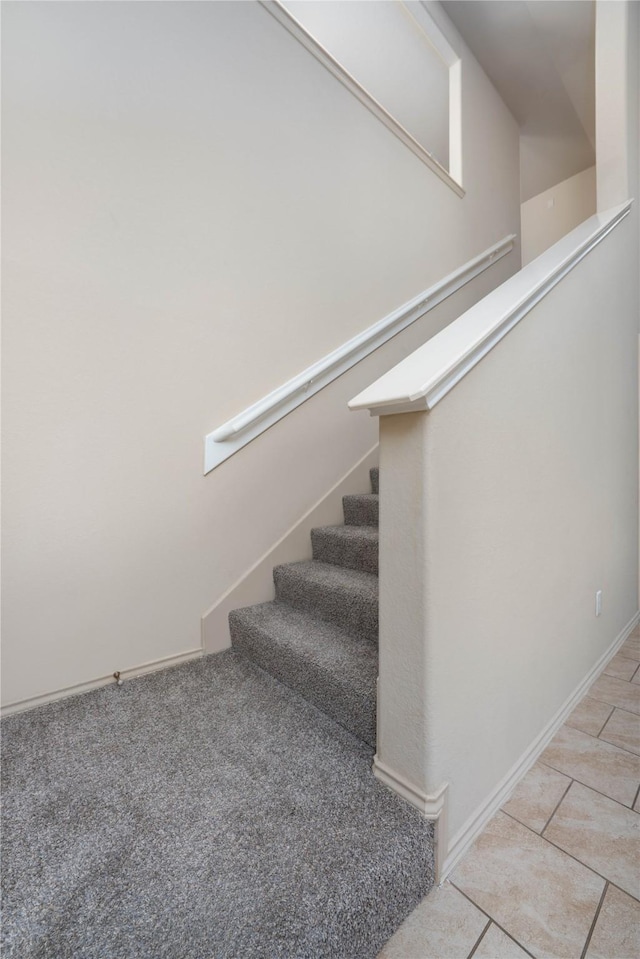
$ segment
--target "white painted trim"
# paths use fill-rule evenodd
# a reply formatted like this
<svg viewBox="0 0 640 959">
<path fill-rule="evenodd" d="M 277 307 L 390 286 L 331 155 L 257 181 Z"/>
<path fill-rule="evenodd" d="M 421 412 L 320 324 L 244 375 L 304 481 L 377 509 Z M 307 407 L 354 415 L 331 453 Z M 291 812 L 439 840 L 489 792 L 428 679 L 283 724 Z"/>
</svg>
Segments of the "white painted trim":
<svg viewBox="0 0 640 959">
<path fill-rule="evenodd" d="M 449 164 L 450 172 L 454 179 L 462 183 L 463 178 L 462 121 L 462 61 L 458 60 L 450 69 L 449 125 Z"/>
<path fill-rule="evenodd" d="M 483 252 L 320 360 L 297 376 L 209 434 L 205 438 L 204 469 L 205 475 L 324 387 L 394 336 L 422 317 L 440 303 L 511 251 L 515 240 L 515 235 L 509 235 Z"/>
<path fill-rule="evenodd" d="M 404 0 L 404 4 L 414 18 L 420 25 L 429 41 L 434 47 L 444 62 L 450 67 L 460 62 L 460 56 L 446 37 L 426 4 L 421 0 Z"/>
<path fill-rule="evenodd" d="M 449 68 L 449 174 L 456 183 L 463 184 L 462 141 L 462 62 L 460 57 L 444 35 L 440 27 L 422 0 L 403 0 L 404 4 L 429 41 Z"/>
<path fill-rule="evenodd" d="M 447 804 L 449 783 L 445 782 L 433 794 L 427 794 L 422 790 L 403 776 L 394 771 L 380 760 L 376 753 L 373 763 L 373 773 L 382 783 L 414 807 L 427 819 L 434 823 L 434 855 L 435 877 L 438 884 L 441 880 L 447 848 Z"/>
<path fill-rule="evenodd" d="M 440 881 L 444 880 L 452 871 L 488 822 L 504 803 L 518 783 L 534 764 L 571 712 L 580 701 L 640 621 L 639 611 L 621 632 L 610 647 L 601 657 L 543 730 L 489 796 L 448 843 L 448 851 L 443 863 Z"/>
<path fill-rule="evenodd" d="M 110 674 L 87 682 L 74 685 L 49 693 L 8 704 L 2 707 L 0 713 L 3 717 L 50 703 L 58 700 L 85 693 L 115 683 L 114 675 Z M 203 648 L 197 648 L 181 653 L 169 656 L 120 671 L 121 679 L 127 680 L 176 665 L 203 656 Z"/>
<path fill-rule="evenodd" d="M 273 569 L 276 565 L 308 559 L 312 557 L 311 530 L 315 527 L 341 524 L 344 520 L 342 498 L 346 494 L 363 492 L 370 487 L 369 469 L 378 464 L 378 444 L 376 443 L 345 475 L 289 528 L 285 534 L 258 559 L 203 615 L 201 621 L 202 646 L 206 653 L 214 653 L 229 647 L 231 643 L 228 619 L 229 612 L 235 609 L 272 600 L 275 595 Z"/>
<path fill-rule="evenodd" d="M 375 116 L 448 186 L 460 197 L 464 197 L 465 191 L 460 183 L 456 182 L 450 174 L 359 82 L 312 36 L 296 18 L 279 0 L 259 0 L 262 6 L 282 25 L 335 77 Z M 429 17 L 434 29 L 437 29 L 433 20 Z"/>
<path fill-rule="evenodd" d="M 421 812 L 424 817 L 431 820 L 436 820 L 440 815 L 443 809 L 449 784 L 444 782 L 435 793 L 428 794 L 404 777 L 393 770 L 381 761 L 376 753 L 373 762 L 373 772 L 378 779 Z"/>
<path fill-rule="evenodd" d="M 615 209 L 592 216 L 544 253 L 498 287 L 395 367 L 350 401 L 349 408 L 353 410 L 368 410 L 375 416 L 430 410 L 472 369 L 596 246 L 628 215 L 633 201 L 629 200 Z"/>
</svg>

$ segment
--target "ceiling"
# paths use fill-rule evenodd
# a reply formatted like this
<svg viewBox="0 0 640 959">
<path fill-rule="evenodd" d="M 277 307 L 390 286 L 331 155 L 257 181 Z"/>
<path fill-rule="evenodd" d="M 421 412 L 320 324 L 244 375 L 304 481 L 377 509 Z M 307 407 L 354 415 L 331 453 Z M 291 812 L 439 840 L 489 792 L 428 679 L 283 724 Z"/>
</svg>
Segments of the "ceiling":
<svg viewBox="0 0 640 959">
<path fill-rule="evenodd" d="M 526 200 L 595 164 L 595 0 L 441 0 L 443 7 L 482 66 L 519 124 L 521 163 L 521 199 Z"/>
</svg>

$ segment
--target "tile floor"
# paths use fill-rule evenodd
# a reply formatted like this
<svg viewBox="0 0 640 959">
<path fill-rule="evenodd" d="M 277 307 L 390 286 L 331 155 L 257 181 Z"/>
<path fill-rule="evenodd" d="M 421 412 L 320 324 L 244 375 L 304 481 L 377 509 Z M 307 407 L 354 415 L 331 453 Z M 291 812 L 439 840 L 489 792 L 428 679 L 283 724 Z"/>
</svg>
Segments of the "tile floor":
<svg viewBox="0 0 640 959">
<path fill-rule="evenodd" d="M 640 959 L 640 630 L 638 626 L 542 754 L 443 885 L 431 891 L 380 953 L 378 959 L 521 959 Z"/>
</svg>

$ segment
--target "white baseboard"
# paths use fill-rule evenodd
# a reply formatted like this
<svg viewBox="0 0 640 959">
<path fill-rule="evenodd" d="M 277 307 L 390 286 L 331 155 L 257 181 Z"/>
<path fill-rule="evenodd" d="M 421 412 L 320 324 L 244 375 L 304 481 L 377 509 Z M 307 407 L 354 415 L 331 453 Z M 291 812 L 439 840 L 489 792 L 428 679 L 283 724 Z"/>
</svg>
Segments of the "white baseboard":
<svg viewBox="0 0 640 959">
<path fill-rule="evenodd" d="M 208 653 L 218 652 L 230 646 L 228 615 L 234 609 L 269 601 L 274 598 L 273 569 L 276 565 L 311 558 L 311 529 L 318 526 L 339 525 L 344 521 L 342 511 L 342 496 L 352 493 L 363 493 L 369 490 L 369 469 L 378 464 L 378 446 L 377 444 L 318 501 L 245 573 L 203 614 L 201 622 L 203 649 Z"/>
<path fill-rule="evenodd" d="M 103 676 L 87 682 L 74 685 L 49 693 L 8 704 L 0 709 L 0 715 L 3 717 L 62 699 L 81 694 L 116 682 L 112 674 L 107 676 Z M 144 663 L 121 671 L 120 675 L 121 679 L 126 680 L 180 664 L 203 655 L 202 647 Z"/>
<path fill-rule="evenodd" d="M 383 763 L 376 753 L 373 763 L 373 774 L 386 786 L 419 810 L 423 817 L 434 822 L 434 844 L 435 874 L 436 882 L 441 882 L 440 876 L 443 870 L 446 851 L 447 827 L 447 804 L 449 784 L 445 782 L 433 794 L 428 794 Z"/>
<path fill-rule="evenodd" d="M 374 757 L 373 768 L 374 776 L 420 811 L 425 818 L 432 820 L 438 819 L 443 808 L 448 787 L 448 783 L 443 783 L 439 789 L 433 794 L 427 794 L 404 777 L 394 771 L 380 760 L 376 753 Z"/>
<path fill-rule="evenodd" d="M 504 803 L 518 783 L 534 764 L 568 716 L 602 672 L 608 663 L 627 639 L 640 620 L 639 611 L 624 628 L 609 648 L 601 657 L 535 740 L 480 807 L 473 814 L 448 843 L 448 849 L 438 881 L 443 881 L 451 872 L 487 823 Z"/>
</svg>

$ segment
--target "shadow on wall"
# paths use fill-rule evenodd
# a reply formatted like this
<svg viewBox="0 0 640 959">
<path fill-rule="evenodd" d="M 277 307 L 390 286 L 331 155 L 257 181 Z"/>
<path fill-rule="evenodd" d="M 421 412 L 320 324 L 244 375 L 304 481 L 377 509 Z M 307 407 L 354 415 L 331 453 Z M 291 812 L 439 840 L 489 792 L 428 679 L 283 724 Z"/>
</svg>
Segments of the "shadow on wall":
<svg viewBox="0 0 640 959">
<path fill-rule="evenodd" d="M 596 212 L 596 167 L 593 166 L 561 182 L 521 204 L 522 266 L 526 265 L 585 220 Z"/>
</svg>

